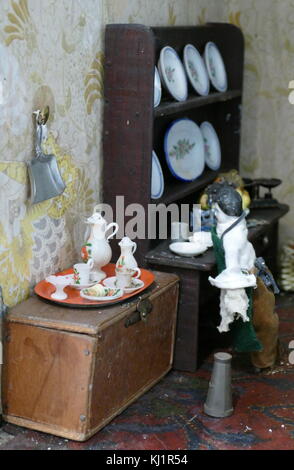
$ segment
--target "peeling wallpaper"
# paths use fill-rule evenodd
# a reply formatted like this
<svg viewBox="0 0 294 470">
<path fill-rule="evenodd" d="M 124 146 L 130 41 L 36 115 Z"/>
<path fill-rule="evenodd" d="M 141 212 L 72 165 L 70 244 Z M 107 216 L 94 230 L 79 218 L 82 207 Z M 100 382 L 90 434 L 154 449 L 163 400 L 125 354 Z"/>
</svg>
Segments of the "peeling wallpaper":
<svg viewBox="0 0 294 470">
<path fill-rule="evenodd" d="M 274 192 L 280 200 L 293 203 L 294 196 L 292 147 L 294 142 L 294 108 L 288 101 L 288 82 L 294 79 L 293 65 L 294 43 L 294 1 L 275 2 L 271 0 L 146 0 L 1 0 L 0 5 L 0 210 L 0 284 L 3 288 L 5 302 L 12 306 L 27 297 L 36 283 L 52 272 L 70 266 L 76 258 L 81 241 L 83 223 L 82 216 L 90 213 L 94 205 L 100 201 L 102 155 L 101 150 L 103 79 L 103 46 L 104 25 L 108 23 L 133 22 L 154 25 L 172 25 L 197 24 L 209 21 L 228 21 L 241 26 L 246 38 L 246 58 L 241 160 L 243 174 L 258 176 L 265 175 L 283 178 L 284 184 Z M 56 155 L 67 188 L 64 195 L 31 207 L 28 201 L 29 189 L 26 164 L 34 156 L 34 132 L 32 112 L 46 104 L 50 106 L 51 114 L 48 122 L 49 136 L 44 149 Z M 291 214 L 281 224 L 282 239 L 293 236 Z"/>
</svg>

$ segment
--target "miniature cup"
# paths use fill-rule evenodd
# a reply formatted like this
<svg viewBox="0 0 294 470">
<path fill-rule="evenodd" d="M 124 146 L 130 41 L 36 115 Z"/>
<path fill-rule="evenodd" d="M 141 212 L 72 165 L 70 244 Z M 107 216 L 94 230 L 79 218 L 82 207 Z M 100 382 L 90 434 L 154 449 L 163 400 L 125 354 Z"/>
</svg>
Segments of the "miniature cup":
<svg viewBox="0 0 294 470">
<path fill-rule="evenodd" d="M 52 284 L 55 288 L 55 292 L 51 294 L 51 298 L 55 300 L 63 300 L 67 299 L 68 295 L 64 292 L 64 288 L 69 285 L 70 285 L 71 280 L 69 276 L 58 276 L 52 275 L 47 277 L 46 276 L 46 281 Z"/>
<path fill-rule="evenodd" d="M 171 239 L 174 241 L 185 241 L 188 239 L 189 235 L 189 227 L 188 223 L 180 222 L 172 222 L 171 227 Z"/>
<path fill-rule="evenodd" d="M 74 265 L 74 283 L 78 285 L 85 285 L 89 284 L 90 280 L 90 272 L 94 265 L 94 263 L 93 258 L 89 259 L 87 263 L 78 263 Z"/>
<path fill-rule="evenodd" d="M 139 278 L 141 274 L 141 270 L 138 268 L 129 268 L 123 267 L 125 268 L 118 268 L 115 270 L 116 274 L 116 287 L 122 289 L 130 287 L 132 283 L 132 279 L 134 278 L 135 279 Z"/>
</svg>

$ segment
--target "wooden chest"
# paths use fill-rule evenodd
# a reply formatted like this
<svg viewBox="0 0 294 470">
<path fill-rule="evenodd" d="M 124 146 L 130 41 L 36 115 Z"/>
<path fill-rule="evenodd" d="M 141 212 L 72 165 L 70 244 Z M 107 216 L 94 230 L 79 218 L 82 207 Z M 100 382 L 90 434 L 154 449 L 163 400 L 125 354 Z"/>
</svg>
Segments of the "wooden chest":
<svg viewBox="0 0 294 470">
<path fill-rule="evenodd" d="M 12 309 L 8 314 L 5 329 L 3 385 L 3 419 L 14 424 L 79 441 L 85 441 L 103 427 L 130 404 L 162 378 L 171 368 L 173 359 L 179 284 L 178 277 L 172 274 L 162 273 L 155 273 L 155 283 L 139 297 L 134 297 L 131 302 L 100 309 L 72 309 L 46 303 L 34 296 Z"/>
</svg>

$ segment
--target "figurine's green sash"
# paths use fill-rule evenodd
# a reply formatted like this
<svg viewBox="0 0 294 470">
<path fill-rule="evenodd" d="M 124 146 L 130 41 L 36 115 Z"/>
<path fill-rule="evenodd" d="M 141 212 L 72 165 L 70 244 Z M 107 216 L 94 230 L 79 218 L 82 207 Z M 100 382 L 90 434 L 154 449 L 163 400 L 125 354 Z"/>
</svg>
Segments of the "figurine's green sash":
<svg viewBox="0 0 294 470">
<path fill-rule="evenodd" d="M 263 348 L 257 337 L 252 323 L 253 309 L 253 287 L 245 288 L 249 303 L 247 313 L 248 318 L 251 320 L 244 323 L 242 319 L 235 320 L 232 325 L 231 328 L 233 340 L 233 347 L 238 352 L 246 352 L 261 351 Z M 212 227 L 211 232 L 214 250 L 218 271 L 220 274 L 225 268 L 226 270 L 225 255 L 222 240 L 217 236 L 216 227 Z"/>
</svg>

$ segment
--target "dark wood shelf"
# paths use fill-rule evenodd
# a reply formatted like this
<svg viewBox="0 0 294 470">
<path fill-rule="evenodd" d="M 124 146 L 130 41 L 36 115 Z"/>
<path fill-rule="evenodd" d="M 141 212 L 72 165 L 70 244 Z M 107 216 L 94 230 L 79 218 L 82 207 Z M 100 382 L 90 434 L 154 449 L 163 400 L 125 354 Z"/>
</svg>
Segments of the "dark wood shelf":
<svg viewBox="0 0 294 470">
<path fill-rule="evenodd" d="M 163 195 L 160 199 L 152 200 L 152 203 L 161 204 L 169 204 L 180 200 L 194 192 L 196 193 L 198 191 L 205 188 L 209 184 L 214 181 L 218 174 L 219 173 L 211 170 L 205 170 L 203 174 L 198 178 L 196 180 L 189 183 L 180 181 L 175 179 L 173 180 L 168 180 Z"/>
<path fill-rule="evenodd" d="M 215 267 L 215 256 L 212 248 L 208 249 L 205 253 L 196 257 L 184 257 L 173 254 L 169 249 L 169 246 L 172 240 L 164 240 L 158 244 L 158 246 L 148 252 L 145 258 L 149 264 L 154 265 L 166 266 L 176 268 L 181 268 L 200 271 L 212 271 Z M 264 236 L 268 231 L 269 226 L 277 223 L 279 219 L 285 215 L 289 210 L 289 206 L 284 204 L 280 204 L 279 207 L 268 209 L 255 209 L 251 211 L 247 221 L 254 219 L 267 221 L 263 225 L 259 225 L 253 228 L 249 228 L 248 238 L 253 244 L 258 243 L 259 238 Z"/>
<path fill-rule="evenodd" d="M 163 117 L 170 115 L 208 105 L 220 102 L 225 102 L 238 97 L 242 96 L 242 90 L 229 90 L 229 91 L 221 93 L 220 92 L 212 93 L 207 96 L 190 96 L 187 100 L 182 102 L 172 101 L 163 101 L 158 107 L 154 109 L 154 118 Z"/>
</svg>

